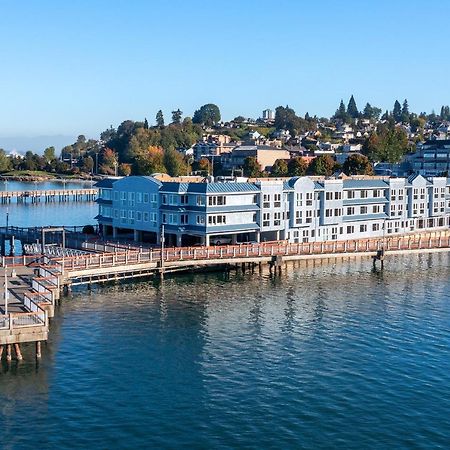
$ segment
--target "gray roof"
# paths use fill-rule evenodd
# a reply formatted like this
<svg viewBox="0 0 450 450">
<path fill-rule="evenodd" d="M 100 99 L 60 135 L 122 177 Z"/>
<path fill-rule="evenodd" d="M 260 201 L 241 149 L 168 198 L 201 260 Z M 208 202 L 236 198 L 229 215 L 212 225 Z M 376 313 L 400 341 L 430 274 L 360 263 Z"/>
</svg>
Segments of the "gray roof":
<svg viewBox="0 0 450 450">
<path fill-rule="evenodd" d="M 184 192 L 203 193 L 207 194 L 212 193 L 232 193 L 255 192 L 259 192 L 259 188 L 253 183 L 239 182 L 228 182 L 198 183 L 163 182 L 161 192 Z"/>
<path fill-rule="evenodd" d="M 102 188 L 112 188 L 115 181 L 118 179 L 106 178 L 99 181 L 95 184 L 95 187 Z"/>
<path fill-rule="evenodd" d="M 384 189 L 389 186 L 387 182 L 383 180 L 379 179 L 343 179 L 343 189 L 359 189 L 380 188 Z"/>
</svg>

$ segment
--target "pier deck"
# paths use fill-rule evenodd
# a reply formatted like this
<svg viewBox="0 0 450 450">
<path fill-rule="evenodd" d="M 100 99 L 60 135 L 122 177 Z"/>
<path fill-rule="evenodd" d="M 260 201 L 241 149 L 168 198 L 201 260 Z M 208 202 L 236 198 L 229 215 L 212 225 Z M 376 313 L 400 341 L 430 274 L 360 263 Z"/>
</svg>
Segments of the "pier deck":
<svg viewBox="0 0 450 450">
<path fill-rule="evenodd" d="M 6 204 L 15 201 L 18 203 L 24 203 L 29 202 L 33 203 L 46 202 L 46 203 L 51 202 L 84 201 L 95 201 L 98 194 L 98 188 L 86 188 L 84 189 L 68 189 L 46 190 L 9 191 L 0 191 L 0 204 Z"/>
</svg>

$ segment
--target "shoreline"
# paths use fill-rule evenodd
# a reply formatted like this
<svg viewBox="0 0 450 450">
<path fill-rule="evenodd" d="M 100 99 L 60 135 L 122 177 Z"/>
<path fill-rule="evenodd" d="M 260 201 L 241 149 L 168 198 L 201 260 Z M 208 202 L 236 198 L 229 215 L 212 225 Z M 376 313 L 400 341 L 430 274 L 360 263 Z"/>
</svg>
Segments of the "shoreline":
<svg viewBox="0 0 450 450">
<path fill-rule="evenodd" d="M 95 182 L 101 180 L 102 178 L 101 176 L 85 177 L 86 178 L 81 177 L 73 178 L 60 175 L 50 176 L 52 175 L 47 176 L 17 175 L 10 175 L 12 176 L 4 175 L 0 175 L 0 182 L 8 181 L 27 182 L 38 182 L 40 183 L 52 181 L 53 182 L 64 182 L 83 183 L 92 181 Z"/>
</svg>

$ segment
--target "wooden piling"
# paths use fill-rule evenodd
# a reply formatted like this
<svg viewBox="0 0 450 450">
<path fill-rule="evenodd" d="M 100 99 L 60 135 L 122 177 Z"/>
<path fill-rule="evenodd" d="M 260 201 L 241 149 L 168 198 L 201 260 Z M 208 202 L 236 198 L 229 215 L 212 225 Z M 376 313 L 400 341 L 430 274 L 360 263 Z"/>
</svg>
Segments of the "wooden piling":
<svg viewBox="0 0 450 450">
<path fill-rule="evenodd" d="M 7 344 L 6 347 L 6 359 L 9 363 L 12 359 L 12 355 L 11 344 Z"/>
<path fill-rule="evenodd" d="M 41 343 L 40 341 L 36 341 L 36 358 L 41 358 Z"/>
<path fill-rule="evenodd" d="M 15 343 L 14 346 L 16 357 L 17 360 L 23 360 L 23 357 L 21 352 L 20 345 L 17 343 Z"/>
</svg>

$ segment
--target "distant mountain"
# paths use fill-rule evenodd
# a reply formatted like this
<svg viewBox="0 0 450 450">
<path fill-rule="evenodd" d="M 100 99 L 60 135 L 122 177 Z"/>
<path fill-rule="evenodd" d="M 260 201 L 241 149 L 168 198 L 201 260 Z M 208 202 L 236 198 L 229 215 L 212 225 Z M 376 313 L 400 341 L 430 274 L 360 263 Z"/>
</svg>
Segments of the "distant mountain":
<svg viewBox="0 0 450 450">
<path fill-rule="evenodd" d="M 36 153 L 42 154 L 44 149 L 50 146 L 54 146 L 58 155 L 60 151 L 64 146 L 74 143 L 76 140 L 76 136 L 55 135 L 53 136 L 44 136 L 28 137 L 18 136 L 0 137 L 0 148 L 2 148 L 8 153 L 14 151 L 22 154 L 30 150 Z"/>
</svg>

